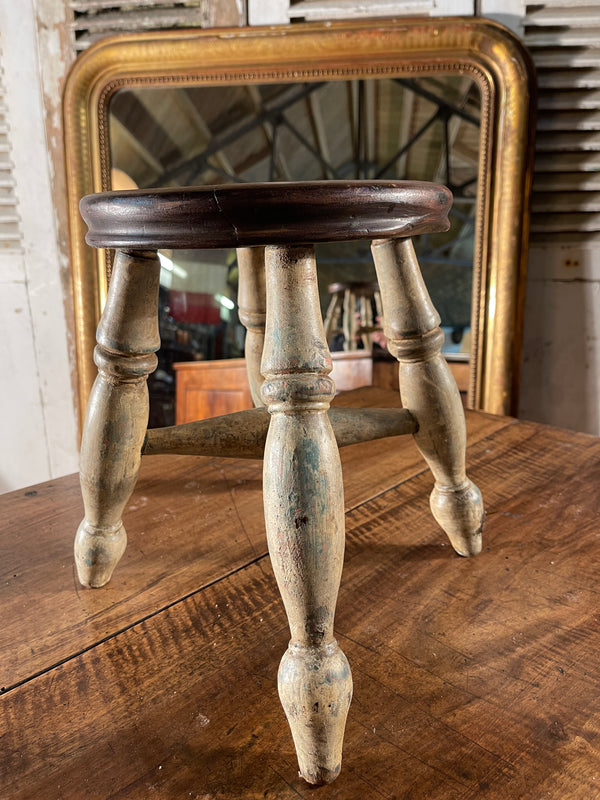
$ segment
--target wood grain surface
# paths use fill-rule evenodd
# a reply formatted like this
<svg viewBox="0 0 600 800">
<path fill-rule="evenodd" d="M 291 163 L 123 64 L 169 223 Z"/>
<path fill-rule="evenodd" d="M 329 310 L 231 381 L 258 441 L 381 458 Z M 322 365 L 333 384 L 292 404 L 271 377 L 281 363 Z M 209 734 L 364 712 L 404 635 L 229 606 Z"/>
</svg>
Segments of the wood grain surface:
<svg viewBox="0 0 600 800">
<path fill-rule="evenodd" d="M 488 509 L 482 554 L 472 559 L 457 558 L 427 507 L 432 481 L 409 436 L 347 448 L 343 453 L 347 547 L 334 631 L 353 668 L 354 697 L 347 723 L 342 773 L 333 784 L 317 789 L 320 799 L 419 798 L 586 799 L 600 797 L 599 593 L 600 441 L 590 436 L 470 412 L 468 464 Z M 75 581 L 70 542 L 82 510 L 75 476 L 0 497 L 1 610 L 0 798 L 34 798 L 315 798 L 315 791 L 299 778 L 293 744 L 276 692 L 277 665 L 288 640 L 287 623 L 266 552 L 260 498 L 260 463 L 159 455 L 143 461 L 140 480 L 125 515 L 131 543 L 110 585 L 100 590 L 82 590 Z M 394 396 L 360 390 L 357 401 L 393 405 Z"/>
<path fill-rule="evenodd" d="M 78 477 L 74 475 L 0 497 L 0 561 L 6 581 L 0 583 L 3 623 L 0 627 L 0 687 L 10 687 L 100 641 L 120 629 L 267 554 L 262 501 L 262 462 L 182 456 L 155 456 L 143 460 L 137 487 L 125 513 L 130 542 L 114 580 L 101 591 L 87 591 L 78 585 L 73 569 L 72 538 L 83 512 Z M 341 451 L 347 511 L 382 491 L 427 468 L 409 436 L 347 447 Z M 398 394 L 374 389 L 363 389 L 335 399 L 335 405 L 359 404 L 386 407 L 398 405 Z M 469 433 L 473 441 L 508 423 L 500 417 L 468 413 Z"/>
</svg>

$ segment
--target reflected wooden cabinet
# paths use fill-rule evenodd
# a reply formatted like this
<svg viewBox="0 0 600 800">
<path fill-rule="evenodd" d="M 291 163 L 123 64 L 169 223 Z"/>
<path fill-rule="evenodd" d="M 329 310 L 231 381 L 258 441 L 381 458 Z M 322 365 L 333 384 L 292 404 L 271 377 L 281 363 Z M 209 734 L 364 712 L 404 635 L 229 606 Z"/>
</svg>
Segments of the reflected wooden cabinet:
<svg viewBox="0 0 600 800">
<path fill-rule="evenodd" d="M 220 360 L 183 362 L 173 364 L 176 375 L 175 425 L 252 408 L 253 405 L 244 358 Z M 338 352 L 332 354 L 333 368 L 331 374 L 338 392 L 373 385 L 373 360 L 370 352 L 360 351 Z"/>
<path fill-rule="evenodd" d="M 173 364 L 176 374 L 175 424 L 208 418 L 246 409 L 252 408 L 253 405 L 244 358 L 210 361 L 196 361 Z"/>
<path fill-rule="evenodd" d="M 220 360 L 184 362 L 173 364 L 176 375 L 175 425 L 252 408 L 253 405 L 244 358 Z M 333 368 L 331 374 L 336 386 L 336 392 L 345 391 L 370 385 L 397 390 L 398 386 L 398 362 L 394 359 L 374 360 L 369 352 L 362 351 L 332 353 Z M 449 366 L 455 378 L 464 402 L 468 388 L 469 363 L 450 362 Z"/>
</svg>

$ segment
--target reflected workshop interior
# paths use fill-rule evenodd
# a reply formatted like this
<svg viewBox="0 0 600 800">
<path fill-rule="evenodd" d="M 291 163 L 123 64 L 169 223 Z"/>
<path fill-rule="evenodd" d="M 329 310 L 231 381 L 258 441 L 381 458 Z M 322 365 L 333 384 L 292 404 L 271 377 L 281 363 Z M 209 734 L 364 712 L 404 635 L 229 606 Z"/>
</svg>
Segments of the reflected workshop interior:
<svg viewBox="0 0 600 800">
<path fill-rule="evenodd" d="M 440 234 L 419 236 L 415 241 L 420 266 L 446 336 L 444 351 L 449 360 L 468 362 L 470 353 L 474 245 L 480 141 L 480 89 L 469 76 L 439 74 L 413 78 L 394 77 L 285 84 L 133 87 L 116 91 L 110 102 L 110 150 L 112 189 L 141 188 L 262 181 L 403 179 L 432 181 L 448 185 L 454 196 L 450 231 Z M 187 251 L 161 252 L 160 335 L 159 367 L 149 380 L 151 428 L 175 423 L 175 377 L 177 365 L 243 357 L 245 331 L 237 315 L 238 270 L 235 251 Z M 389 359 L 379 323 L 378 293 L 368 241 L 317 246 L 321 306 L 331 351 L 372 351 L 374 361 Z"/>
</svg>

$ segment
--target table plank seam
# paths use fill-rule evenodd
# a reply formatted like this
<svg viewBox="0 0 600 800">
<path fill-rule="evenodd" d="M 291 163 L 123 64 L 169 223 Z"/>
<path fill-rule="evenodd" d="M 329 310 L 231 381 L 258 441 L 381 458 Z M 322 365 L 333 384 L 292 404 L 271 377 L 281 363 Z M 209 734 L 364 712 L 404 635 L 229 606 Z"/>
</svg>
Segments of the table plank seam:
<svg viewBox="0 0 600 800">
<path fill-rule="evenodd" d="M 39 677 L 44 675 L 61 666 L 102 645 L 125 632 L 155 617 L 207 589 L 225 580 L 264 559 L 268 552 L 266 552 L 253 559 L 206 583 L 171 602 L 139 618 L 81 649 L 59 660 L 45 668 L 37 671 L 29 676 L 5 687 L 0 687 L 0 697 L 1 697 Z"/>
</svg>

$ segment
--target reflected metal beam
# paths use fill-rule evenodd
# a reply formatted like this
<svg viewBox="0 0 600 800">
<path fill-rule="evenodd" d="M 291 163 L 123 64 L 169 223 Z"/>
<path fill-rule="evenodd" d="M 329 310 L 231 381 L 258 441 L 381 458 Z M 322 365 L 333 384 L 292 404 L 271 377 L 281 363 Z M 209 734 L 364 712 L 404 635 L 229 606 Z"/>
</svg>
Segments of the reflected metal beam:
<svg viewBox="0 0 600 800">
<path fill-rule="evenodd" d="M 281 152 L 278 152 L 276 157 L 272 154 L 271 159 L 270 172 L 274 171 L 275 164 L 282 179 L 286 180 L 292 180 L 292 175 L 287 165 L 287 161 Z M 265 110 L 263 104 L 261 96 L 257 86 L 250 85 L 245 87 L 251 99 L 255 113 L 260 114 Z M 269 147 L 273 147 L 273 143 L 276 135 L 276 129 L 272 123 L 266 121 L 261 125 L 265 139 Z"/>
<path fill-rule="evenodd" d="M 110 123 L 111 125 L 111 133 L 114 134 L 113 139 L 120 137 L 130 146 L 149 168 L 159 175 L 161 174 L 164 168 L 162 163 L 145 147 L 129 128 L 124 125 L 115 115 L 111 115 Z"/>
<path fill-rule="evenodd" d="M 306 99 L 309 117 L 315 138 L 316 146 L 321 153 L 326 162 L 331 162 L 331 157 L 324 123 L 318 95 L 312 93 Z M 333 177 L 333 171 L 322 164 L 324 178 L 329 179 Z"/>
<path fill-rule="evenodd" d="M 428 100 L 440 108 L 446 109 L 453 114 L 478 127 L 480 126 L 480 122 L 479 118 L 471 114 L 455 104 L 448 101 L 442 97 L 423 87 L 414 79 L 394 78 L 397 83 L 409 89 L 416 94 Z"/>
<path fill-rule="evenodd" d="M 168 183 L 190 169 L 197 167 L 201 169 L 209 157 L 237 141 L 248 133 L 261 126 L 266 122 L 276 122 L 285 110 L 321 87 L 325 82 L 317 82 L 309 84 L 304 84 L 300 87 L 295 87 L 291 92 L 287 93 L 285 99 L 276 104 L 271 108 L 266 108 L 252 119 L 224 133 L 215 135 L 209 145 L 200 153 L 194 157 L 171 167 L 162 174 L 161 178 L 164 183 Z"/>
</svg>

